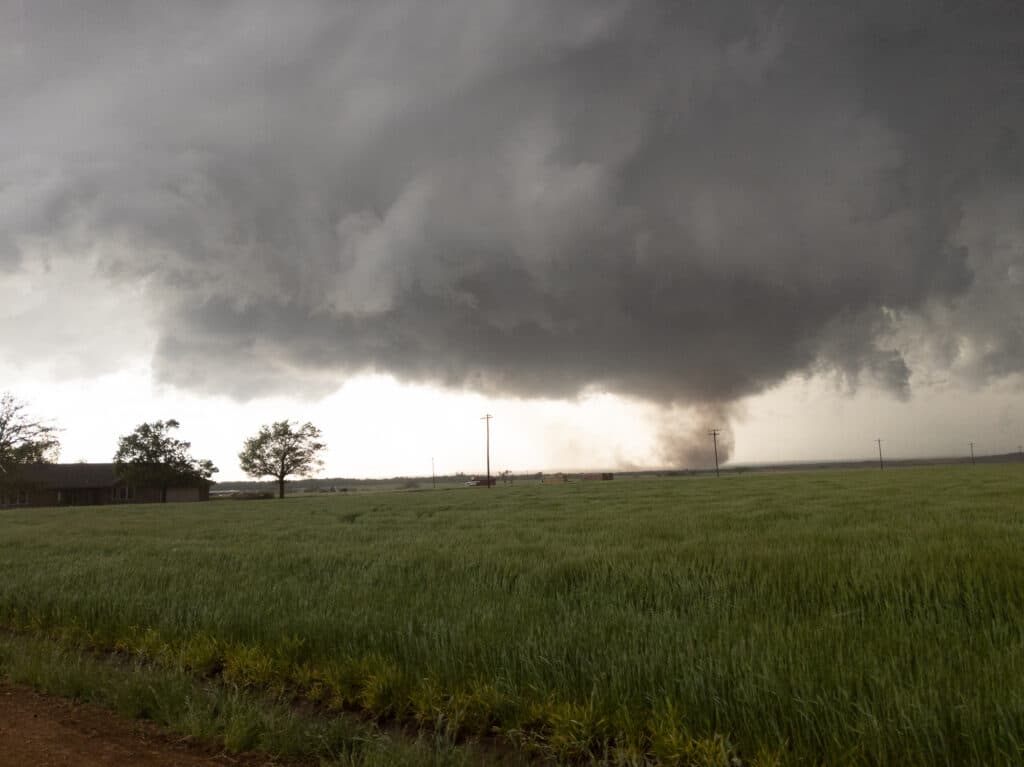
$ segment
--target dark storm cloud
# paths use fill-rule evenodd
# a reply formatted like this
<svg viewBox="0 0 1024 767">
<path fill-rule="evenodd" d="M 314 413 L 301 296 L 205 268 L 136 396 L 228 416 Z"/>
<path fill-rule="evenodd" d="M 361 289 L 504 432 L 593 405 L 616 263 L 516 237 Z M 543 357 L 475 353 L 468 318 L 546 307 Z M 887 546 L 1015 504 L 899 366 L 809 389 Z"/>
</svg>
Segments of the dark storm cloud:
<svg viewBox="0 0 1024 767">
<path fill-rule="evenodd" d="M 144 280 L 157 322 L 156 368 L 166 382 L 235 396 L 333 386 L 345 373 L 374 368 L 408 379 L 524 396 L 572 396 L 591 386 L 666 403 L 700 403 L 714 411 L 800 371 L 835 370 L 853 384 L 865 375 L 906 396 L 914 352 L 968 367 L 981 377 L 1019 372 L 1024 366 L 1024 187 L 1020 143 L 1024 126 L 1024 31 L 1015 2 L 693 3 L 610 0 L 380 0 L 372 3 L 7 3 L 0 19 L 0 90 L 6 120 L 0 135 L 0 270 L 17 270 L 45 242 L 48 253 L 97 253 L 103 274 L 111 280 Z"/>
</svg>

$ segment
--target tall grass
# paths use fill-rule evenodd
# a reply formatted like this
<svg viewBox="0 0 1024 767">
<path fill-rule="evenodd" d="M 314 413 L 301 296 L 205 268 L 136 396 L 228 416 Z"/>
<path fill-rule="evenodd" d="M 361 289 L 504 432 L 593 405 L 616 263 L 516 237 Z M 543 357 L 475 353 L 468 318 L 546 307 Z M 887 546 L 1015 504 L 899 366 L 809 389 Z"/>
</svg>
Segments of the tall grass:
<svg viewBox="0 0 1024 767">
<path fill-rule="evenodd" d="M 275 502 L 0 511 L 0 615 L 9 626 L 125 651 L 246 686 L 409 722 L 457 736 L 487 733 L 564 761 L 715 763 L 734 758 L 763 763 L 1016 764 L 1024 759 L 1024 467 L 1011 465 L 653 480 L 301 498 Z"/>
<path fill-rule="evenodd" d="M 316 717 L 274 701 L 261 700 L 259 696 L 215 684 L 199 682 L 181 670 L 154 668 L 148 664 L 112 662 L 107 658 L 76 652 L 50 641 L 0 633 L 0 677 L 31 686 L 44 693 L 98 704 L 129 718 L 146 719 L 182 735 L 192 743 L 217 747 L 233 752 L 256 750 L 270 757 L 265 764 L 277 764 L 280 758 L 288 764 L 314 763 L 324 767 L 470 767 L 493 759 L 489 753 L 436 738 L 393 735 L 351 717 Z M 522 767 L 510 758 L 501 758 L 502 767 Z"/>
</svg>

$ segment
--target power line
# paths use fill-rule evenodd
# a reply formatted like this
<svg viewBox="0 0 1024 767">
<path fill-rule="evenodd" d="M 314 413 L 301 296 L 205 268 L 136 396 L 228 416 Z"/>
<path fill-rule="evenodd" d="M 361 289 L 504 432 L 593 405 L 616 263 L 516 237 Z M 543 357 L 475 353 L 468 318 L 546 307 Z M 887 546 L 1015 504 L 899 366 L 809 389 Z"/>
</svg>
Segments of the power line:
<svg viewBox="0 0 1024 767">
<path fill-rule="evenodd" d="M 490 414 L 486 414 L 481 420 L 485 420 L 486 426 L 486 450 L 487 472 L 487 487 L 490 488 L 491 486 L 490 460 L 489 455 L 489 428 L 490 420 L 494 417 Z"/>
<path fill-rule="evenodd" d="M 718 429 L 712 429 L 707 433 L 713 438 L 714 452 L 716 476 L 720 478 L 718 453 L 717 448 L 717 437 L 722 431 Z"/>
<path fill-rule="evenodd" d="M 878 445 L 879 461 L 879 466 L 880 470 L 884 470 L 884 465 L 882 453 L 882 440 L 879 438 L 875 440 Z"/>
</svg>

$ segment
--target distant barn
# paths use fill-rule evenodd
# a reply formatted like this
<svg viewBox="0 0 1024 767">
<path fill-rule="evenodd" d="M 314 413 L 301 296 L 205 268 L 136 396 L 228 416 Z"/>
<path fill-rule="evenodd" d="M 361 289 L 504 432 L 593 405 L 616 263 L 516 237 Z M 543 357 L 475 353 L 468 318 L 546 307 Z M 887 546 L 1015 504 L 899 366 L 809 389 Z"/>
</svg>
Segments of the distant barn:
<svg viewBox="0 0 1024 767">
<path fill-rule="evenodd" d="M 605 481 L 614 479 L 614 474 L 610 472 L 604 472 L 600 473 L 586 473 L 581 475 L 581 479 L 586 480 L 596 480 Z"/>
<path fill-rule="evenodd" d="M 72 463 L 68 464 L 31 464 L 17 467 L 0 481 L 0 507 L 21 506 L 70 506 L 161 502 L 161 488 L 153 485 L 130 484 L 118 479 L 114 463 Z M 193 482 L 168 487 L 166 501 L 173 502 L 207 501 L 209 497 L 210 482 L 198 478 Z"/>
</svg>

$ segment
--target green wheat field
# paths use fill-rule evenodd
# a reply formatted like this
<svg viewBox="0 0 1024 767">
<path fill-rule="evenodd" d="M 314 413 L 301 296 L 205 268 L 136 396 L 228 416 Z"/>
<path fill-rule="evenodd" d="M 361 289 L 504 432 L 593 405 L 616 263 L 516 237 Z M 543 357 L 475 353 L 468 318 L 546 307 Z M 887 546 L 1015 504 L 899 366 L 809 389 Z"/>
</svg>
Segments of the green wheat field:
<svg viewBox="0 0 1024 767">
<path fill-rule="evenodd" d="M 0 516 L 0 618 L 9 633 L 186 671 L 189 675 L 331 716 L 351 716 L 445 736 L 455 743 L 478 740 L 533 762 L 625 765 L 1024 764 L 1024 465 L 978 465 L 653 479 L 319 496 L 272 501 L 1 511 Z"/>
</svg>

